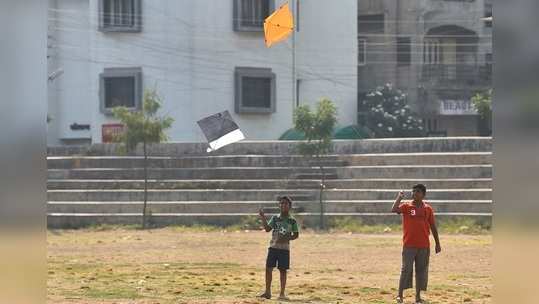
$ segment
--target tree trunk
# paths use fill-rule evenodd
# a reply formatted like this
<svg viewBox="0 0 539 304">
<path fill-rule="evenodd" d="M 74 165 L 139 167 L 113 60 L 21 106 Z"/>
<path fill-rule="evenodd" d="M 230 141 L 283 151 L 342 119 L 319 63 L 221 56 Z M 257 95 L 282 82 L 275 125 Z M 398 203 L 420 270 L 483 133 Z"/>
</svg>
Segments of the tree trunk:
<svg viewBox="0 0 539 304">
<path fill-rule="evenodd" d="M 147 170 L 147 153 L 146 140 L 144 140 L 143 143 L 144 163 L 144 200 L 143 204 L 142 221 L 142 229 L 146 229 L 146 225 L 147 221 L 146 219 L 147 199 L 147 181 L 148 177 Z"/>
</svg>

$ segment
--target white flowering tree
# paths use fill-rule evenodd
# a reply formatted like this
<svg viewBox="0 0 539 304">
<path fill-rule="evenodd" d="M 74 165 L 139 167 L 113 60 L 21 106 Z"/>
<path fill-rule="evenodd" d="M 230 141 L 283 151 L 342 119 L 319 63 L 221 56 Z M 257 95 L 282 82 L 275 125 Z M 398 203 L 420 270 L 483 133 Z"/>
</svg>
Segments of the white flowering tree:
<svg viewBox="0 0 539 304">
<path fill-rule="evenodd" d="M 401 137 L 420 137 L 425 135 L 422 124 L 422 121 L 407 103 L 407 96 L 399 90 L 393 88 L 391 84 L 387 84 L 377 88 L 366 95 L 365 99 L 361 101 L 363 106 L 367 111 L 365 118 L 365 124 L 378 138 Z"/>
</svg>

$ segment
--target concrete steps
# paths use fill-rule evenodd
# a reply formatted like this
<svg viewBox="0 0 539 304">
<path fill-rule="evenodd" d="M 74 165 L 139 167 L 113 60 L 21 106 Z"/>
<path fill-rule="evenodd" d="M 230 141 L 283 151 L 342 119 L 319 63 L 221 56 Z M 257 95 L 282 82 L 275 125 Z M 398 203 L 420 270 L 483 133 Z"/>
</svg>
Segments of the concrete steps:
<svg viewBox="0 0 539 304">
<path fill-rule="evenodd" d="M 323 170 L 332 178 L 338 177 L 346 179 L 361 178 L 385 178 L 389 177 L 398 178 L 486 178 L 492 177 L 492 165 L 416 165 L 394 166 L 360 166 L 328 167 Z M 321 173 L 318 168 L 300 167 L 223 167 L 219 168 L 161 168 L 157 169 L 153 168 L 148 169 L 148 179 L 168 179 L 263 179 L 267 178 L 272 179 L 281 178 L 302 177 L 308 179 Z M 48 169 L 48 179 L 144 179 L 144 170 L 139 168 L 133 169 L 122 169 L 89 168 L 85 169 Z"/>
<path fill-rule="evenodd" d="M 296 166 L 313 166 L 321 163 L 325 166 L 339 166 L 346 165 L 345 160 L 338 159 L 338 156 L 329 156 L 323 157 L 320 161 L 316 161 L 300 156 L 285 156 L 246 155 L 244 156 L 204 156 L 181 157 L 177 158 L 173 157 L 148 157 L 148 167 L 159 168 L 204 168 L 227 167 L 276 167 L 289 166 L 293 164 Z M 97 168 L 143 168 L 144 164 L 144 157 L 48 157 L 49 169 Z"/>
<path fill-rule="evenodd" d="M 357 154 L 339 155 L 338 159 L 345 162 L 348 166 L 375 166 L 398 165 L 415 165 L 419 164 L 424 165 L 467 165 L 488 164 L 492 163 L 492 152 L 431 152 L 429 153 L 389 153 L 367 154 Z"/>
<path fill-rule="evenodd" d="M 246 216 L 255 216 L 262 206 L 268 213 L 277 212 L 276 197 L 289 194 L 294 200 L 294 212 L 306 225 L 315 224 L 319 218 L 319 188 L 321 175 L 317 163 L 296 154 L 295 142 L 268 141 L 264 142 L 243 142 L 226 147 L 216 153 L 206 154 L 206 144 L 179 143 L 152 145 L 149 158 L 148 210 L 152 213 L 151 220 L 156 225 L 204 223 L 225 225 L 237 223 Z M 412 185 L 421 182 L 428 186 L 427 200 L 432 204 L 438 217 L 445 218 L 465 216 L 489 220 L 492 213 L 492 158 L 490 138 L 423 138 L 419 139 L 394 139 L 347 141 L 335 141 L 333 154 L 322 158 L 326 182 L 324 197 L 327 218 L 354 217 L 366 223 L 399 222 L 401 217 L 388 213 L 397 192 L 402 189 L 409 191 Z M 112 145 L 95 145 L 90 147 L 50 148 L 48 160 L 48 223 L 50 227 L 78 227 L 90 224 L 140 224 L 143 201 L 143 160 L 140 151 L 128 156 L 114 156 L 116 147 Z"/>
<path fill-rule="evenodd" d="M 288 179 L 270 179 L 248 180 L 220 179 L 222 180 L 149 180 L 149 188 L 154 189 L 319 189 L 320 179 L 306 179 L 302 180 Z M 421 183 L 428 184 L 429 188 L 438 189 L 445 189 L 466 188 L 470 189 L 479 188 L 492 188 L 492 178 L 436 179 L 406 179 L 374 178 L 372 179 L 349 179 L 327 180 L 326 185 L 328 189 L 356 189 L 369 188 L 392 189 L 408 189 L 412 184 Z M 104 190 L 117 189 L 143 189 L 144 185 L 142 180 L 95 180 L 58 179 L 54 180 L 48 180 L 48 190 L 77 189 L 100 189 Z"/>
<path fill-rule="evenodd" d="M 243 201 L 262 200 L 274 201 L 280 196 L 287 194 L 294 200 L 309 200 L 318 195 L 318 190 L 299 189 L 286 191 L 269 189 L 248 190 L 230 189 L 200 189 L 178 190 L 160 190 L 150 189 L 147 194 L 148 200 L 153 201 Z M 114 190 L 106 190 L 92 189 L 90 190 L 49 190 L 47 194 L 48 201 L 143 201 L 144 190 L 126 190 L 122 189 Z M 400 189 L 326 189 L 324 192 L 324 198 L 328 200 L 393 200 Z M 487 200 L 491 199 L 491 189 L 433 189 L 428 191 L 428 198 L 436 200 L 462 200 L 466 199 L 475 200 Z"/>
<path fill-rule="evenodd" d="M 152 168 L 148 169 L 148 178 L 161 180 L 162 179 L 242 179 L 287 178 L 299 173 L 318 173 L 319 168 L 299 167 L 222 167 L 218 168 Z M 143 179 L 145 171 L 141 168 L 127 169 L 88 168 L 86 169 L 49 169 L 48 172 L 49 179 Z M 332 173 L 330 168 L 328 168 L 328 173 Z"/>
<path fill-rule="evenodd" d="M 232 213 L 247 214 L 256 214 L 261 207 L 267 211 L 276 210 L 275 200 L 270 201 L 185 201 L 181 202 L 175 201 L 153 201 L 148 203 L 147 207 L 152 213 L 197 214 Z M 142 211 L 143 201 L 115 202 L 85 202 L 79 201 L 71 202 L 49 202 L 47 208 L 49 213 L 138 213 Z M 393 200 L 326 200 L 324 204 L 326 212 L 333 213 L 387 213 L 393 204 Z M 485 213 L 492 212 L 492 202 L 488 200 L 430 200 L 429 202 L 437 213 L 466 212 Z M 320 208 L 319 201 L 295 201 L 294 206 L 298 214 L 314 212 L 319 212 Z"/>
<path fill-rule="evenodd" d="M 49 228 L 76 228 L 90 225 L 105 224 L 111 224 L 140 225 L 142 220 L 141 212 L 137 213 L 120 213 L 116 214 L 108 213 L 101 214 L 95 213 L 86 214 L 82 213 L 48 213 L 47 221 Z M 153 214 L 150 220 L 150 224 L 159 226 L 174 225 L 211 224 L 230 225 L 240 223 L 243 218 L 257 216 L 253 213 L 249 214 L 237 213 L 216 213 L 210 214 L 206 213 L 202 214 L 188 213 L 172 214 L 168 213 L 166 214 Z M 325 213 L 325 221 L 329 222 L 337 218 L 351 218 L 366 224 L 392 223 L 396 224 L 401 222 L 401 217 L 397 215 L 389 213 Z M 487 222 L 491 220 L 492 213 L 455 212 L 453 213 L 437 213 L 437 220 L 450 220 L 465 217 Z M 318 224 L 319 218 L 319 213 L 302 213 L 294 216 L 304 225 L 312 227 Z"/>
<path fill-rule="evenodd" d="M 148 157 L 148 167 L 153 168 L 206 168 L 229 167 L 281 167 L 285 166 L 304 167 L 317 166 L 321 163 L 324 167 L 357 166 L 416 165 L 420 163 L 424 165 L 454 165 L 477 164 L 491 164 L 492 152 L 440 152 L 436 153 L 392 153 L 370 154 L 331 155 L 322 157 L 320 162 L 297 155 L 252 155 L 171 157 Z M 144 158 L 133 156 L 117 157 L 65 156 L 63 157 L 48 157 L 48 169 L 114 168 L 144 168 Z"/>
<path fill-rule="evenodd" d="M 338 155 L 349 154 L 403 153 L 459 152 L 492 152 L 492 137 L 428 137 L 426 138 L 406 138 L 384 139 L 352 140 L 333 140 L 333 153 Z M 148 147 L 149 155 L 156 156 L 183 156 L 246 155 L 292 155 L 297 154 L 298 141 L 242 141 L 223 148 L 210 154 L 206 153 L 207 143 L 173 143 L 153 144 Z M 96 144 L 89 146 L 74 146 L 48 147 L 47 156 L 118 156 L 118 146 L 114 144 Z M 142 146 L 138 148 L 132 155 L 142 156 Z"/>
</svg>

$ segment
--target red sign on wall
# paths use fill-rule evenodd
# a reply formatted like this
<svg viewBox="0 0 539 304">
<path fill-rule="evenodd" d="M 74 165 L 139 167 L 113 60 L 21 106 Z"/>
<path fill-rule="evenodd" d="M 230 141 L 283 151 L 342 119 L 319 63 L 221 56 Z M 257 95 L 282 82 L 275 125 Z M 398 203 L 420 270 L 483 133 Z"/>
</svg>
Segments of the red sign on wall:
<svg viewBox="0 0 539 304">
<path fill-rule="evenodd" d="M 102 127 L 102 142 L 105 143 L 112 143 L 114 137 L 120 135 L 124 132 L 125 128 L 123 124 L 117 124 L 103 124 Z"/>
</svg>

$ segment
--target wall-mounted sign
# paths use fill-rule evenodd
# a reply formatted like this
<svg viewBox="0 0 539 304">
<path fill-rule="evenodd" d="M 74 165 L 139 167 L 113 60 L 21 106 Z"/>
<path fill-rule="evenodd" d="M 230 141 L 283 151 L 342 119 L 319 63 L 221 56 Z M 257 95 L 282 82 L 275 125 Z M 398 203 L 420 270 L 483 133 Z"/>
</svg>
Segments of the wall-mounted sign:
<svg viewBox="0 0 539 304">
<path fill-rule="evenodd" d="M 84 124 L 72 123 L 74 124 L 70 125 L 70 129 L 74 131 L 83 130 L 90 130 L 90 125 L 88 124 Z"/>
<path fill-rule="evenodd" d="M 124 132 L 124 125 L 122 124 L 103 124 L 102 127 L 102 142 L 105 143 L 109 143 L 113 142 L 114 137 Z"/>
<path fill-rule="evenodd" d="M 474 108 L 470 100 L 453 100 L 448 99 L 444 100 L 440 100 L 440 104 L 439 113 L 441 115 L 477 115 L 478 113 Z"/>
</svg>

